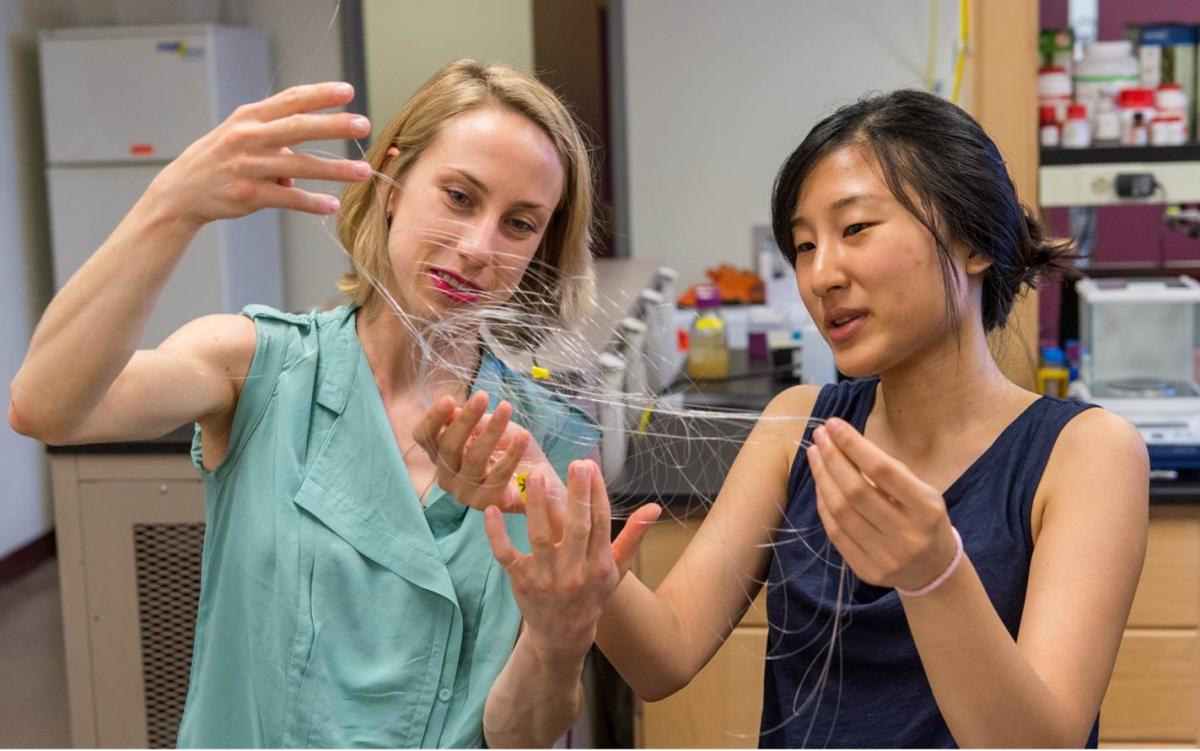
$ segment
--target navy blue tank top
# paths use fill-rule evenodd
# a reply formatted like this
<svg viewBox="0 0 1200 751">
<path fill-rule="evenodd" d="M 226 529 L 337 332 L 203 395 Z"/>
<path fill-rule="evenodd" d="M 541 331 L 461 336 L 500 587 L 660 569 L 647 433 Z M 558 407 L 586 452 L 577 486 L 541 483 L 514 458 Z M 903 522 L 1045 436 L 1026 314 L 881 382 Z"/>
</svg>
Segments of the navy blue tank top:
<svg viewBox="0 0 1200 751">
<path fill-rule="evenodd" d="M 794 459 L 789 479 L 786 519 L 777 537 L 767 583 L 769 624 L 760 743 L 764 747 L 882 748 L 887 747 L 953 748 L 956 744 L 935 702 L 896 591 L 859 582 L 827 538 L 816 510 L 814 483 L 802 448 Z M 949 515 L 964 541 L 964 547 L 1006 629 L 1016 638 L 1023 606 L 1033 545 L 1030 525 L 1033 499 L 1055 441 L 1066 422 L 1092 405 L 1044 396 L 1030 405 L 944 493 Z M 824 386 L 814 406 L 813 417 L 842 417 L 862 432 L 875 400 L 877 378 Z M 1098 725 L 1094 725 L 1088 747 L 1096 746 Z M 811 426 L 803 437 L 811 442 Z"/>
</svg>

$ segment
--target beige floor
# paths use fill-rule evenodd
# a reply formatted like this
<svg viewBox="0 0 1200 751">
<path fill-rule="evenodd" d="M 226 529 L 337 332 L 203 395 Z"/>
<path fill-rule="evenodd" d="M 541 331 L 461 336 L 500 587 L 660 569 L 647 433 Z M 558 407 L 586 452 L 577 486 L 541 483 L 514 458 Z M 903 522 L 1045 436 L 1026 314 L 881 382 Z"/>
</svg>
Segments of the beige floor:
<svg viewBox="0 0 1200 751">
<path fill-rule="evenodd" d="M 17 580 L 0 588 L 0 748 L 61 748 L 70 746 L 69 724 L 61 614 L 58 584 L 57 561 L 51 560 Z"/>
</svg>

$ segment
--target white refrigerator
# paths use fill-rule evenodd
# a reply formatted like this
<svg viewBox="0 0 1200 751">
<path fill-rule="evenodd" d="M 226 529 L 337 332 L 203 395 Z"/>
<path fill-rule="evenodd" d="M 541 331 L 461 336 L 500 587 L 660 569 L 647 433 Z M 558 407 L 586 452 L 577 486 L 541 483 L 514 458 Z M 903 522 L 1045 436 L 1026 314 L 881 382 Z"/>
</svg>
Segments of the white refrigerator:
<svg viewBox="0 0 1200 751">
<path fill-rule="evenodd" d="M 225 119 L 237 106 L 268 96 L 271 85 L 268 38 L 261 30 L 216 25 L 65 28 L 43 32 L 39 40 L 47 179 L 55 288 L 56 292 L 109 235 L 158 172 L 190 144 Z M 279 215 L 271 209 L 240 219 L 209 224 L 200 232 L 167 285 L 140 345 L 153 348 L 183 323 L 207 313 L 234 312 L 252 302 L 283 306 Z"/>
</svg>

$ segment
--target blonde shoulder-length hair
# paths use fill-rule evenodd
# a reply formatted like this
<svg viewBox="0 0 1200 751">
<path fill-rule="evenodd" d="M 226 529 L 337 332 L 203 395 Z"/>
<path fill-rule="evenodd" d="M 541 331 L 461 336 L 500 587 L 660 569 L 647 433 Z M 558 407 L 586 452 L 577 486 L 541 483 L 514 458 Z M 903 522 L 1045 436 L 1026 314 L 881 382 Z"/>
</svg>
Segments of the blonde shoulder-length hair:
<svg viewBox="0 0 1200 751">
<path fill-rule="evenodd" d="M 536 316 L 543 316 L 569 327 L 576 325 L 593 302 L 595 279 L 592 257 L 593 220 L 593 181 L 589 150 L 574 117 L 552 90 L 531 75 L 504 65 L 486 65 L 466 58 L 442 67 L 412 96 L 374 142 L 364 158 L 376 169 L 398 183 L 450 119 L 481 106 L 502 106 L 528 118 L 550 136 L 565 168 L 563 193 L 530 264 L 534 273 L 525 273 L 513 297 L 513 304 Z M 380 191 L 374 180 L 346 186 L 336 224 L 339 238 L 354 260 L 354 267 L 339 281 L 339 290 L 352 298 L 371 317 L 381 309 L 382 297 L 370 280 L 390 280 L 392 272 L 387 249 L 386 200 L 391 191 Z M 393 146 L 399 155 L 387 156 Z"/>
</svg>

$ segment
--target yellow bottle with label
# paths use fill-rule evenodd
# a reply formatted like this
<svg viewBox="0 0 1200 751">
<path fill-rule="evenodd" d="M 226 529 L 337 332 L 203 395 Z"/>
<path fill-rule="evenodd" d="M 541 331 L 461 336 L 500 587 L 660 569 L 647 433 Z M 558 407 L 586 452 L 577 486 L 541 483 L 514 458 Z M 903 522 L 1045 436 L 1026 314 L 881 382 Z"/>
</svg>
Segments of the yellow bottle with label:
<svg viewBox="0 0 1200 751">
<path fill-rule="evenodd" d="M 693 324 L 689 339 L 688 362 L 688 375 L 695 380 L 718 380 L 728 377 L 729 361 L 725 324 L 720 314 L 720 293 L 715 287 L 701 287 L 697 289 L 696 303 L 699 314 Z"/>
<path fill-rule="evenodd" d="M 1038 393 L 1061 398 L 1065 398 L 1068 394 L 1070 376 L 1065 355 L 1059 347 L 1046 347 L 1042 349 L 1041 363 L 1036 374 L 1036 386 Z"/>
</svg>

